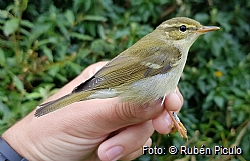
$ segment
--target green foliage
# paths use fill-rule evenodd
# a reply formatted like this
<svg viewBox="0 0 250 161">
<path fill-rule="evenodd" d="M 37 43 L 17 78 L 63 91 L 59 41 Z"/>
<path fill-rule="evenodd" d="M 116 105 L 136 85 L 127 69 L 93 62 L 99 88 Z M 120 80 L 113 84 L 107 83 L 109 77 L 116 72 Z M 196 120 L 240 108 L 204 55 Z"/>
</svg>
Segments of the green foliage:
<svg viewBox="0 0 250 161">
<path fill-rule="evenodd" d="M 184 156 L 180 155 L 174 156 L 168 155 L 156 156 L 142 156 L 137 160 L 164 160 L 185 159 L 208 160 L 217 159 L 228 160 L 233 158 L 237 160 L 250 160 L 250 134 L 250 79 L 250 56 L 249 33 L 250 5 L 249 1 L 206 1 L 142 0 L 135 1 L 131 0 L 114 1 L 108 0 L 82 0 L 68 1 L 64 0 L 56 1 L 37 1 L 17 0 L 13 2 L 0 1 L 0 39 L 0 134 L 36 107 L 39 103 L 76 76 L 87 66 L 100 60 L 112 58 L 133 44 L 151 31 L 164 20 L 178 16 L 184 16 L 193 18 L 205 25 L 215 25 L 220 26 L 221 30 L 202 36 L 192 47 L 189 54 L 189 58 L 179 85 L 181 91 L 184 97 L 185 102 L 179 116 L 188 131 L 189 138 L 188 142 L 180 137 L 178 133 L 168 135 L 160 135 L 156 133 L 153 136 L 153 145 L 166 148 L 172 145 L 180 146 L 185 144 L 187 147 L 204 145 L 211 148 L 215 145 L 221 145 L 225 147 L 236 145 L 242 148 L 245 153 L 241 156 L 233 156 L 229 157 L 221 156 Z"/>
</svg>

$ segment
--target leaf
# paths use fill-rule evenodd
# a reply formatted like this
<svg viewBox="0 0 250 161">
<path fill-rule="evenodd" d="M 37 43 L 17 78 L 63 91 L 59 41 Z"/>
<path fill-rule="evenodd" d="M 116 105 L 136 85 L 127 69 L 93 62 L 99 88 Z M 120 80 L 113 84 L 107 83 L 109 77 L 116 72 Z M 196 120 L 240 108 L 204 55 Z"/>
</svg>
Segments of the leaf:
<svg viewBox="0 0 250 161">
<path fill-rule="evenodd" d="M 34 26 L 34 24 L 28 20 L 22 20 L 21 23 L 21 25 L 29 28 L 33 28 Z"/>
<path fill-rule="evenodd" d="M 37 45 L 39 47 L 46 46 L 50 43 L 55 44 L 57 44 L 58 40 L 56 37 L 49 37 L 48 39 L 44 39 L 38 42 Z"/>
<path fill-rule="evenodd" d="M 50 50 L 47 46 L 43 46 L 42 48 L 43 52 L 47 57 L 49 61 L 53 61 L 53 57 L 51 49 Z"/>
<path fill-rule="evenodd" d="M 24 86 L 22 81 L 15 75 L 12 77 L 13 82 L 18 90 L 21 91 L 25 90 L 24 89 Z"/>
<path fill-rule="evenodd" d="M 75 18 L 74 14 L 71 10 L 67 10 L 65 14 L 65 15 L 67 19 L 71 25 L 74 25 Z"/>
<path fill-rule="evenodd" d="M 212 41 L 212 49 L 213 53 L 215 56 L 219 56 L 221 52 L 221 50 L 223 47 L 222 41 L 218 41 L 221 39 L 217 38 L 217 40 Z"/>
<path fill-rule="evenodd" d="M 214 120 L 212 122 L 218 131 L 223 131 L 224 129 L 222 125 L 218 122 Z"/>
<path fill-rule="evenodd" d="M 3 29 L 4 30 L 4 34 L 8 36 L 13 33 L 18 29 L 19 24 L 19 20 L 17 18 L 13 18 L 11 19 L 6 21 L 6 22 Z"/>
<path fill-rule="evenodd" d="M 194 18 L 196 20 L 202 23 L 204 23 L 208 21 L 209 19 L 209 15 L 206 13 L 199 13 L 195 15 Z"/>
<path fill-rule="evenodd" d="M 3 50 L 2 49 L 1 47 L 0 49 L 0 65 L 6 64 L 5 63 L 5 54 Z"/>
<path fill-rule="evenodd" d="M 51 89 L 53 86 L 49 85 L 45 85 L 44 87 L 39 87 L 38 92 L 40 93 L 40 97 L 41 96 L 45 99 L 47 99 L 49 97 L 49 93 L 48 93 Z"/>
<path fill-rule="evenodd" d="M 5 10 L 0 10 L 0 17 L 4 19 L 8 18 L 8 16 L 9 12 Z"/>
<path fill-rule="evenodd" d="M 82 67 L 80 65 L 70 61 L 66 64 L 68 64 L 72 71 L 74 71 L 74 73 L 79 74 L 81 73 L 82 69 Z"/>
<path fill-rule="evenodd" d="M 91 0 L 84 0 L 84 6 L 83 4 L 84 8 L 84 11 L 88 11 L 90 9 L 91 5 Z"/>
<path fill-rule="evenodd" d="M 48 75 L 54 76 L 52 77 L 56 76 L 56 75 L 58 72 L 60 68 L 59 65 L 54 65 L 53 67 L 49 69 L 48 73 L 50 74 Z"/>
<path fill-rule="evenodd" d="M 106 37 L 103 25 L 99 24 L 98 27 L 98 32 L 100 36 L 102 39 L 106 39 Z"/>
<path fill-rule="evenodd" d="M 37 40 L 37 39 L 40 40 L 40 41 L 37 42 L 40 43 L 38 42 L 42 41 L 42 39 L 38 39 L 39 37 L 40 36 L 45 33 L 47 33 L 51 26 L 51 24 L 49 23 L 36 23 L 32 29 L 30 33 L 32 34 L 30 35 L 32 36 L 28 37 L 29 42 L 32 43 L 34 43 L 32 42 Z"/>
<path fill-rule="evenodd" d="M 87 15 L 83 17 L 83 20 L 96 21 L 103 21 L 104 22 L 108 20 L 105 18 L 105 17 L 93 15 Z"/>
<path fill-rule="evenodd" d="M 246 96 L 246 92 L 238 88 L 232 88 L 232 90 L 236 96 L 244 98 Z"/>
<path fill-rule="evenodd" d="M 84 12 L 85 12 L 90 9 L 91 5 L 91 0 L 74 0 L 73 3 L 73 9 L 74 11 L 78 11 L 79 9 Z"/>
<path fill-rule="evenodd" d="M 128 36 L 130 33 L 129 29 L 127 28 L 123 28 L 125 29 L 118 30 L 114 36 L 114 39 L 116 39 L 120 38 L 124 36 Z"/>
<path fill-rule="evenodd" d="M 206 89 L 206 85 L 204 81 L 202 80 L 198 80 L 197 83 L 198 87 L 203 94 L 205 94 L 207 90 Z"/>
<path fill-rule="evenodd" d="M 58 73 L 57 72 L 56 78 L 57 78 L 62 82 L 67 82 L 68 81 L 66 77 L 65 76 Z"/>
<path fill-rule="evenodd" d="M 214 100 L 215 104 L 220 108 L 222 109 L 224 104 L 224 98 L 220 96 L 216 95 L 218 96 L 215 96 L 213 100 Z"/>
<path fill-rule="evenodd" d="M 9 108 L 3 103 L 0 101 L 0 112 L 4 113 L 5 117 L 10 111 Z"/>
<path fill-rule="evenodd" d="M 27 7 L 28 3 L 28 0 L 21 0 L 21 4 L 20 7 L 21 11 L 25 11 Z"/>
<path fill-rule="evenodd" d="M 31 100 L 37 99 L 42 97 L 41 94 L 42 93 L 36 92 L 32 92 L 34 93 L 26 94 L 26 99 Z"/>
<path fill-rule="evenodd" d="M 71 34 L 71 38 L 72 37 L 82 40 L 86 41 L 90 41 L 94 39 L 90 36 L 81 34 L 80 33 L 72 32 Z"/>
</svg>

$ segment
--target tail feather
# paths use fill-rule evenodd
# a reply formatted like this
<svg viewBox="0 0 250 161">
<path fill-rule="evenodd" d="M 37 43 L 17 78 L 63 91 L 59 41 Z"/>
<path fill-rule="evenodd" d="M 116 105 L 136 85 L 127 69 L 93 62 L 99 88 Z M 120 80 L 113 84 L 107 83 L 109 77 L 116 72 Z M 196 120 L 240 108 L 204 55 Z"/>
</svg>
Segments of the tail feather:
<svg viewBox="0 0 250 161">
<path fill-rule="evenodd" d="M 37 111 L 36 109 L 35 116 L 38 117 L 39 117 L 54 111 L 58 109 L 62 108 L 74 102 L 83 101 L 83 100 L 87 100 L 87 97 L 92 93 L 84 91 L 86 92 L 81 92 L 73 93 L 66 95 L 60 98 L 53 101 L 52 101 L 39 105 Z"/>
</svg>

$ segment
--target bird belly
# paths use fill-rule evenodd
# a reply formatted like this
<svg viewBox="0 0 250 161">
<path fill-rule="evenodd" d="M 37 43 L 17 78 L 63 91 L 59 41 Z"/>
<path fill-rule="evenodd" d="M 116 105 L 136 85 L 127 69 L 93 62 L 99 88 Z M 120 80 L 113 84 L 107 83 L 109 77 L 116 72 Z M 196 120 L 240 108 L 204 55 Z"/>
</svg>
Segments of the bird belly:
<svg viewBox="0 0 250 161">
<path fill-rule="evenodd" d="M 129 86 L 121 87 L 121 89 L 118 88 L 117 93 L 118 91 L 118 97 L 120 97 L 122 101 L 129 101 L 140 104 L 144 104 L 150 101 L 155 101 L 161 98 L 162 98 L 172 92 L 175 91 L 176 88 L 181 75 L 181 73 L 177 72 L 177 74 L 175 70 L 173 70 L 168 73 L 164 74 L 159 74 L 151 77 L 145 78 L 133 83 Z"/>
</svg>

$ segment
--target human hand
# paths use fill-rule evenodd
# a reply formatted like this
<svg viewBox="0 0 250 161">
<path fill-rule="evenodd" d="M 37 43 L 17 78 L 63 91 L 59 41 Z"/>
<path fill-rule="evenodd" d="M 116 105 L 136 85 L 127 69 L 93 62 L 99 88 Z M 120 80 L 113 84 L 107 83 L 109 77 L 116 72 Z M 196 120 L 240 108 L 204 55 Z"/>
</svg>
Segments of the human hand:
<svg viewBox="0 0 250 161">
<path fill-rule="evenodd" d="M 172 122 L 166 110 L 175 111 L 179 111 L 183 103 L 183 98 L 178 89 L 177 91 L 167 96 L 162 107 L 160 101 L 143 106 L 137 107 L 130 103 L 120 103 L 118 98 L 102 99 L 98 99 L 79 102 L 69 105 L 60 110 L 38 118 L 34 117 L 35 110 L 5 132 L 2 137 L 22 156 L 29 160 L 91 160 L 131 160 L 142 155 L 142 145 L 150 146 L 152 142 L 150 138 L 155 129 L 161 133 L 165 134 L 170 132 Z M 50 101 L 58 98 L 71 92 L 74 87 L 90 77 L 107 62 L 99 62 L 88 67 L 76 78 L 65 86 L 45 102 Z"/>
</svg>

